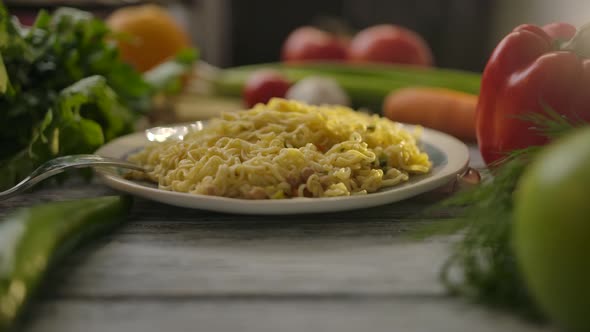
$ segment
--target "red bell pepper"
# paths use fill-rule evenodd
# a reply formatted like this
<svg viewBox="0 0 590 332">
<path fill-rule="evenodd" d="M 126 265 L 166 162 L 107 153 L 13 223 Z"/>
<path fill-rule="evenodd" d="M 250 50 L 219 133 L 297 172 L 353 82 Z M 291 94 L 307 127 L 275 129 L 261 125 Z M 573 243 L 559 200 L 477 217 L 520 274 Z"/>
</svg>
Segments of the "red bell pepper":
<svg viewBox="0 0 590 332">
<path fill-rule="evenodd" d="M 543 112 L 546 107 L 573 121 L 584 120 L 590 122 L 590 25 L 577 31 L 573 26 L 561 23 L 549 25 L 543 28 L 532 25 L 522 25 L 516 28 L 500 42 L 490 57 L 483 74 L 480 94 L 477 107 L 476 120 L 477 139 L 482 156 L 488 165 L 502 158 L 510 151 L 536 145 L 546 144 L 548 140 L 533 124 L 523 119 L 526 114 L 534 112 Z M 563 43 L 563 39 L 570 40 Z"/>
</svg>

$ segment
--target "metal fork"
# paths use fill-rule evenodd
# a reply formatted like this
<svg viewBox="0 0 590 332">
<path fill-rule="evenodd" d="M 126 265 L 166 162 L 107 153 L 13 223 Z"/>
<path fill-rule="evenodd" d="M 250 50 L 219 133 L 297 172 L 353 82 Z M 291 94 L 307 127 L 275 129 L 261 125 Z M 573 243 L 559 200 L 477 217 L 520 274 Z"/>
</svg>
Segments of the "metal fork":
<svg viewBox="0 0 590 332">
<path fill-rule="evenodd" d="M 118 159 L 89 154 L 81 154 L 79 155 L 70 155 L 55 158 L 46 162 L 33 171 L 30 175 L 13 187 L 4 191 L 0 192 L 0 200 L 4 200 L 14 196 L 50 177 L 63 172 L 68 169 L 73 168 L 82 168 L 102 166 L 109 166 L 140 171 L 145 171 L 142 167 L 127 161 Z"/>
</svg>

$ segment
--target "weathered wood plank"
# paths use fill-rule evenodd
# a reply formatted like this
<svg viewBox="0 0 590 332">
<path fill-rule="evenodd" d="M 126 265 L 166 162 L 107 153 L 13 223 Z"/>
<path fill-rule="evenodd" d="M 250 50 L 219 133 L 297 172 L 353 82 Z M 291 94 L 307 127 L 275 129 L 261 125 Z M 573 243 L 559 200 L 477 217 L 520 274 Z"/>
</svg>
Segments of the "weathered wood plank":
<svg viewBox="0 0 590 332">
<path fill-rule="evenodd" d="M 40 303 L 25 332 L 75 332 L 136 331 L 148 332 L 175 331 L 227 331 L 256 332 L 275 331 L 292 332 L 309 331 L 343 332 L 352 331 L 447 332 L 474 331 L 481 332 L 514 331 L 525 332 L 554 331 L 549 328 L 542 328 L 528 324 L 506 315 L 463 303 L 459 300 L 440 297 L 376 298 L 276 298 L 245 298 L 189 299 L 166 301 L 107 300 L 92 302 L 74 299 L 53 301 Z"/>
<path fill-rule="evenodd" d="M 196 223 L 188 223 L 174 229 L 169 228 L 162 232 L 155 228 L 142 228 L 143 225 L 131 225 L 118 234 L 67 259 L 52 277 L 49 284 L 64 286 L 54 288 L 52 296 L 177 296 L 268 294 L 321 294 L 325 295 L 342 294 L 350 295 L 385 294 L 441 294 L 445 291 L 437 279 L 440 267 L 448 255 L 446 242 L 438 241 L 407 243 L 393 237 L 392 227 L 381 226 L 382 233 L 377 235 L 370 224 L 359 224 L 355 237 L 349 235 L 340 237 L 341 230 L 327 228 L 316 232 L 303 226 L 287 228 L 279 237 L 280 227 L 244 229 L 214 229 L 205 230 Z"/>
</svg>

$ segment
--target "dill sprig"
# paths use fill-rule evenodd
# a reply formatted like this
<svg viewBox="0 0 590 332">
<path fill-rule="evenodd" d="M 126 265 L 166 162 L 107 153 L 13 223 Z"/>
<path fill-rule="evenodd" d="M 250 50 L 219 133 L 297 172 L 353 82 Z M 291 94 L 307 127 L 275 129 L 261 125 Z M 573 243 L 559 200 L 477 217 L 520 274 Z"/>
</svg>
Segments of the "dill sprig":
<svg viewBox="0 0 590 332">
<path fill-rule="evenodd" d="M 450 257 L 445 263 L 441 272 L 441 279 L 452 293 L 469 297 L 483 303 L 496 307 L 516 310 L 532 318 L 538 318 L 537 312 L 528 294 L 518 271 L 513 250 L 510 243 L 513 208 L 513 195 L 519 179 L 526 167 L 531 152 L 522 152 L 494 170 L 494 179 L 489 179 L 476 189 L 456 195 L 442 204 L 448 206 L 467 205 L 463 213 L 457 218 L 465 222 L 464 236 L 460 242 L 456 244 Z"/>
<path fill-rule="evenodd" d="M 475 301 L 495 307 L 514 311 L 534 320 L 542 320 L 541 316 L 529 294 L 518 270 L 516 259 L 511 243 L 514 204 L 513 194 L 518 188 L 518 182 L 530 162 L 544 147 L 533 146 L 520 150 L 513 151 L 498 163 L 491 165 L 481 184 L 476 188 L 456 194 L 442 203 L 439 207 L 450 208 L 460 208 L 458 216 L 441 223 L 425 232 L 427 235 L 444 234 L 460 231 L 464 233 L 463 238 L 454 246 L 452 254 L 445 263 L 441 272 L 441 280 L 452 293 L 469 297 Z M 562 136 L 576 128 L 580 121 L 571 121 L 548 107 L 544 106 L 544 112 L 525 115 L 522 119 L 530 122 L 535 130 L 553 140 Z"/>
</svg>

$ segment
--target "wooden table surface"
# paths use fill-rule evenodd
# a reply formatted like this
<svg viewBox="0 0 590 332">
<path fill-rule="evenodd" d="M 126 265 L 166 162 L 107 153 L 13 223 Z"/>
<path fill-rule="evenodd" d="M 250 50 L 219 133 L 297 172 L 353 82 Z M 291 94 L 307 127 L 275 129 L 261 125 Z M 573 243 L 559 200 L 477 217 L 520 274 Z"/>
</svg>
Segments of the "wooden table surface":
<svg viewBox="0 0 590 332">
<path fill-rule="evenodd" d="M 128 223 L 113 233 L 89 244 L 69 256 L 54 269 L 28 313 L 24 330 L 32 332 L 179 331 L 339 331 L 446 331 L 450 332 L 469 331 L 547 331 L 551 329 L 531 325 L 509 314 L 493 311 L 458 298 L 449 297 L 437 279 L 439 268 L 448 255 L 451 238 L 437 238 L 418 242 L 410 240 L 402 234 L 420 223 L 415 214 L 439 198 L 441 194 L 429 193 L 406 201 L 385 206 L 350 212 L 291 216 L 241 216 L 178 208 L 137 198 Z M 49 187 L 0 203 L 0 218 L 15 207 L 50 201 L 102 195 L 114 192 L 99 184 L 72 183 L 64 187 Z M 472 159 L 475 166 L 482 162 L 475 151 Z"/>
</svg>

